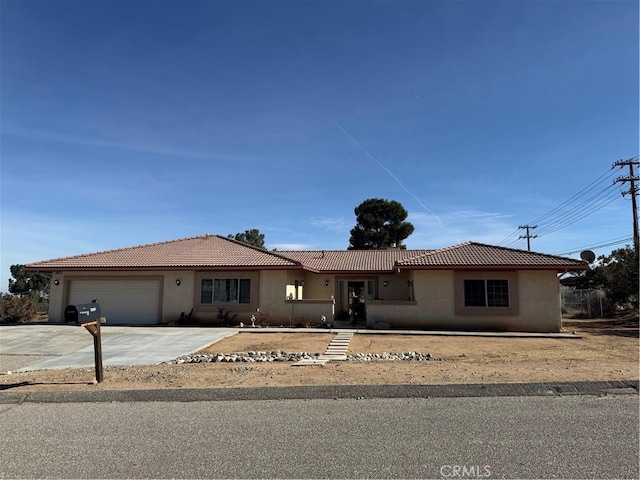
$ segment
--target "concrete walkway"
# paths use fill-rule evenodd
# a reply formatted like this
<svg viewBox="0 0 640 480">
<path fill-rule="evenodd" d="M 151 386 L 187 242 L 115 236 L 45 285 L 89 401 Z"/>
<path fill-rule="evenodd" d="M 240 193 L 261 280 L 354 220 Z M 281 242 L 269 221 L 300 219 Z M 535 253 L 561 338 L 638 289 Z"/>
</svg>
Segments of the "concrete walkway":
<svg viewBox="0 0 640 480">
<path fill-rule="evenodd" d="M 352 339 L 354 334 L 350 332 L 345 332 L 341 331 L 332 338 L 324 354 L 318 356 L 313 358 L 300 360 L 292 365 L 295 366 L 323 366 L 330 361 L 343 361 L 347 359 L 347 353 L 351 339 Z"/>
</svg>

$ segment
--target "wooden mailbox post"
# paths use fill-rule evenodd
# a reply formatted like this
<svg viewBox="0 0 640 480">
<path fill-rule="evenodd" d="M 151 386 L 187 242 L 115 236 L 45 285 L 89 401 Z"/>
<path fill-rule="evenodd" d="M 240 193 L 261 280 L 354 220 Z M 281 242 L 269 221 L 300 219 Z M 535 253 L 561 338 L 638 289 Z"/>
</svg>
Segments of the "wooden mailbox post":
<svg viewBox="0 0 640 480">
<path fill-rule="evenodd" d="M 95 367 L 95 379 L 100 384 L 104 379 L 103 363 L 102 358 L 101 331 L 100 324 L 106 322 L 106 318 L 100 316 L 100 306 L 96 301 L 88 304 L 68 305 L 64 312 L 65 322 L 71 322 L 84 327 L 93 335 Z"/>
</svg>

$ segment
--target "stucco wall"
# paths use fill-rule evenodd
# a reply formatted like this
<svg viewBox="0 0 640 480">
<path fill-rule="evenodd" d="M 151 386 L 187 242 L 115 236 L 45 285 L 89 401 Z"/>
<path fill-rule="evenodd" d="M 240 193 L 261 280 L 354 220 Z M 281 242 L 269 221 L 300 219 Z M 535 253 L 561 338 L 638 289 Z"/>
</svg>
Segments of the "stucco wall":
<svg viewBox="0 0 640 480">
<path fill-rule="evenodd" d="M 335 277 L 332 275 L 314 274 L 309 272 L 305 272 L 301 277 L 305 282 L 303 290 L 303 298 L 306 300 L 326 300 L 330 299 L 332 295 L 336 295 L 335 291 L 336 287 Z M 328 285 L 324 284 L 328 281 Z"/>
<path fill-rule="evenodd" d="M 282 325 L 287 326 L 310 322 L 318 322 L 321 316 L 325 315 L 328 321 L 332 321 L 333 313 L 333 302 L 330 296 L 334 294 L 335 283 L 332 276 L 322 275 L 315 275 L 298 271 L 287 271 L 265 270 L 260 273 L 260 303 L 259 307 L 261 312 L 268 315 L 272 325 Z M 303 294 L 303 300 L 286 301 L 285 285 L 294 285 L 296 281 L 304 281 Z M 324 281 L 329 279 L 329 285 L 325 286 Z"/>
<path fill-rule="evenodd" d="M 560 287 L 556 273 L 552 271 L 530 271 L 528 272 L 520 272 L 519 278 L 520 292 L 520 317 L 519 326 L 538 325 L 540 332 L 559 332 L 562 325 L 562 315 L 561 310 Z"/>
<path fill-rule="evenodd" d="M 518 296 L 510 301 L 517 309 L 517 315 L 456 315 L 456 283 L 467 274 L 450 271 L 431 271 L 423 270 L 400 275 L 379 276 L 378 281 L 378 300 L 367 302 L 368 323 L 381 322 L 400 328 L 476 330 L 500 330 L 542 332 L 558 332 L 561 327 L 561 311 L 558 280 L 554 271 L 521 271 L 511 274 L 510 294 Z M 229 305 L 228 310 L 238 310 L 236 321 L 250 324 L 250 317 L 258 309 L 270 315 L 272 323 L 286 325 L 307 320 L 318 321 L 323 314 L 333 322 L 333 304 L 330 297 L 337 294 L 335 276 L 296 271 L 265 270 L 258 273 L 253 271 L 251 305 L 235 306 Z M 189 313 L 199 292 L 197 273 L 190 271 L 119 272 L 53 273 L 52 282 L 58 279 L 59 285 L 52 284 L 50 294 L 49 317 L 51 322 L 62 322 L 68 294 L 65 290 L 69 284 L 68 279 L 79 276 L 100 278 L 119 277 L 162 277 L 161 324 L 179 320 L 181 312 Z M 297 280 L 305 282 L 303 300 L 298 302 L 287 302 L 285 296 L 285 285 L 292 284 Z M 474 272 L 476 276 L 494 278 L 505 276 L 505 272 Z M 196 318 L 215 320 L 216 312 L 200 312 L 196 310 Z M 413 293 L 407 285 L 407 280 L 413 280 Z M 412 292 L 416 301 L 407 300 Z M 382 286 L 385 279 L 388 283 L 387 287 Z M 176 279 L 180 279 L 180 286 L 176 285 Z M 329 280 L 329 286 L 324 285 L 325 280 Z"/>
<path fill-rule="evenodd" d="M 402 272 L 401 274 L 385 275 L 380 275 L 378 278 L 378 282 L 377 299 L 390 300 L 398 300 L 403 301 L 410 300 L 412 295 L 411 287 L 406 283 L 413 278 L 408 272 Z M 385 287 L 385 281 L 387 284 Z"/>
<path fill-rule="evenodd" d="M 63 291 L 65 283 L 63 274 L 55 273 L 52 275 L 49 299 L 49 307 L 48 312 L 49 322 L 58 323 L 62 323 L 63 319 L 63 311 L 66 305 L 63 305 L 64 293 Z M 59 284 L 57 285 L 53 284 L 56 280 Z"/>
<path fill-rule="evenodd" d="M 285 286 L 289 283 L 293 283 L 294 279 L 292 273 L 287 271 L 268 270 L 260 272 L 260 280 L 259 307 L 261 311 L 268 313 L 273 317 L 281 318 L 286 315 L 284 306 L 286 297 Z"/>
<path fill-rule="evenodd" d="M 502 272 L 473 272 L 465 273 L 449 271 L 414 271 L 415 302 L 369 302 L 367 309 L 370 323 L 380 322 L 395 327 L 403 328 L 469 330 L 496 330 L 542 332 L 558 332 L 561 327 L 561 317 L 558 281 L 554 271 L 521 271 L 509 274 Z M 474 278 L 482 277 L 495 278 L 510 277 L 511 305 L 517 309 L 517 313 L 508 315 L 500 314 L 498 309 L 487 309 L 487 314 L 460 315 L 456 313 L 456 302 L 462 302 L 462 298 L 456 298 L 455 282 L 457 274 L 461 278 L 467 276 Z"/>
<path fill-rule="evenodd" d="M 161 323 L 167 323 L 178 320 L 183 311 L 187 316 L 193 306 L 192 300 L 195 280 L 193 271 L 181 271 L 175 272 L 173 271 L 164 273 L 164 283 L 162 305 L 162 318 Z M 176 286 L 176 279 L 180 279 L 180 286 Z"/>
</svg>

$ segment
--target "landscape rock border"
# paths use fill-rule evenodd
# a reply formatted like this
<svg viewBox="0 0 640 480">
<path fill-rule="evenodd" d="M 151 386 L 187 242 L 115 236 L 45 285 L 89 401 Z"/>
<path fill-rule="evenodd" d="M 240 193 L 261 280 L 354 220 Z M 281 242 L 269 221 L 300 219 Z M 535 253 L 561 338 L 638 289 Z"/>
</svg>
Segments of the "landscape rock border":
<svg viewBox="0 0 640 480">
<path fill-rule="evenodd" d="M 247 363 L 290 362 L 297 362 L 301 360 L 309 360 L 316 359 L 322 355 L 321 353 L 276 351 L 267 352 L 263 351 L 250 351 L 248 352 L 240 352 L 228 354 L 219 353 L 205 354 L 192 354 L 184 355 L 168 363 L 174 364 L 197 363 L 236 363 L 240 362 Z M 388 353 L 359 353 L 346 356 L 346 361 L 356 362 L 395 361 L 418 361 L 418 362 L 438 360 L 429 353 L 411 352 L 404 352 Z"/>
</svg>

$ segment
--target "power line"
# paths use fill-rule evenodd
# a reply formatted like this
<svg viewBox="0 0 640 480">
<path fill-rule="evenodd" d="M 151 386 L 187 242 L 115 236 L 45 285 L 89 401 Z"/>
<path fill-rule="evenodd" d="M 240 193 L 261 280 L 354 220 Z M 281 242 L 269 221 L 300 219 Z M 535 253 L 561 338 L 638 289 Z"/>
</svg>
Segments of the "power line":
<svg viewBox="0 0 640 480">
<path fill-rule="evenodd" d="M 563 202 L 559 205 L 553 209 L 529 223 L 541 223 L 543 219 L 547 218 L 553 214 L 557 211 L 562 209 L 564 206 L 569 204 L 588 193 L 592 188 L 599 184 L 603 183 L 613 176 L 610 170 L 605 172 L 585 187 L 568 199 Z"/>
<path fill-rule="evenodd" d="M 591 198 L 582 203 L 574 209 L 560 217 L 540 230 L 539 235 L 541 236 L 549 234 L 564 228 L 588 216 L 614 201 L 618 199 L 618 192 L 609 192 L 607 196 L 601 198 L 600 194 L 596 197 Z M 583 212 L 577 215 L 575 215 L 579 211 Z"/>
<path fill-rule="evenodd" d="M 622 238 L 618 238 L 605 241 L 606 243 L 596 245 L 592 245 L 581 247 L 577 247 L 572 250 L 568 251 L 558 252 L 553 253 L 553 255 L 559 255 L 561 256 L 568 255 L 586 250 L 596 249 L 611 246 L 621 244 L 633 240 L 633 237 L 626 237 Z"/>
<path fill-rule="evenodd" d="M 537 232 L 538 237 L 552 233 L 573 224 L 599 210 L 617 199 L 618 193 L 612 183 L 585 199 L 586 195 L 592 192 L 594 188 L 612 180 L 616 172 L 606 171 L 575 194 L 551 210 L 535 219 L 529 224 L 535 224 L 540 228 Z M 501 246 L 512 247 L 525 238 L 529 241 L 528 236 L 518 236 L 522 228 L 520 227 L 497 244 Z"/>
<path fill-rule="evenodd" d="M 508 243 L 514 240 L 512 239 L 517 236 L 519 233 L 519 231 L 517 230 L 513 232 L 508 236 L 497 244 L 499 246 L 507 246 Z M 517 237 L 515 241 L 519 241 L 519 239 Z"/>
</svg>

